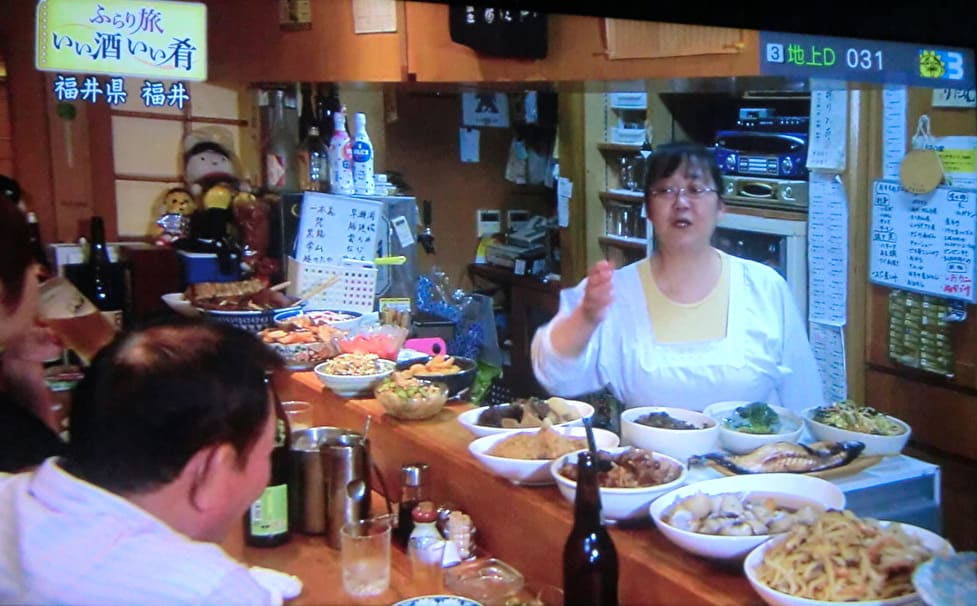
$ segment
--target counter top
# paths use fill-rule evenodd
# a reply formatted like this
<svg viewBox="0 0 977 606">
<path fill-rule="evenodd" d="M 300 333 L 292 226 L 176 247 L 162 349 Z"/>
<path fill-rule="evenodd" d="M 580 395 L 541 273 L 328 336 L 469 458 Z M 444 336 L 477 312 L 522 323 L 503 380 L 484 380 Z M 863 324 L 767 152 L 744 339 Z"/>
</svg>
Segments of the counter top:
<svg viewBox="0 0 977 606">
<path fill-rule="evenodd" d="M 477 528 L 477 543 L 480 548 L 518 568 L 530 581 L 562 587 L 561 551 L 572 524 L 572 507 L 553 486 L 529 487 L 516 486 L 485 471 L 466 449 L 473 436 L 455 420 L 457 415 L 470 407 L 468 403 L 451 404 L 430 420 L 400 421 L 384 415 L 381 405 L 372 399 L 343 400 L 323 389 L 313 373 L 294 373 L 277 382 L 282 399 L 312 401 L 317 424 L 361 429 L 368 415 L 372 416 L 370 435 L 372 455 L 392 492 L 398 490 L 397 470 L 405 463 L 423 461 L 430 465 L 431 497 L 439 503 L 450 502 L 470 514 Z M 649 521 L 612 527 L 610 531 L 619 556 L 621 604 L 742 605 L 763 603 L 750 587 L 738 566 L 727 566 L 688 554 L 664 538 Z M 300 536 L 284 547 L 263 550 L 230 546 L 229 551 L 250 563 L 294 573 L 303 580 L 306 589 L 294 604 L 322 604 L 352 602 L 342 591 L 337 551 L 329 549 L 319 538 Z M 394 556 L 391 591 L 378 598 L 384 604 L 417 590 L 412 584 L 402 551 Z"/>
</svg>

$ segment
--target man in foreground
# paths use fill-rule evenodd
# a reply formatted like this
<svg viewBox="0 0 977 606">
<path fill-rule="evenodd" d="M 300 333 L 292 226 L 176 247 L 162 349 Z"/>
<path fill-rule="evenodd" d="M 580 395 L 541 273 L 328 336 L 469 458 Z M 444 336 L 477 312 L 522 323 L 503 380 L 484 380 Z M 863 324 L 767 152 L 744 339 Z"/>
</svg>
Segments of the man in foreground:
<svg viewBox="0 0 977 606">
<path fill-rule="evenodd" d="M 247 567 L 229 557 L 218 544 L 262 491 L 268 479 L 276 425 L 266 374 L 280 365 L 280 360 L 252 335 L 224 324 L 181 322 L 142 329 L 120 337 L 98 354 L 76 391 L 70 419 L 71 436 L 66 458 L 50 457 L 35 471 L 0 479 L 0 604 L 274 604 L 281 599 L 257 583 Z"/>
</svg>

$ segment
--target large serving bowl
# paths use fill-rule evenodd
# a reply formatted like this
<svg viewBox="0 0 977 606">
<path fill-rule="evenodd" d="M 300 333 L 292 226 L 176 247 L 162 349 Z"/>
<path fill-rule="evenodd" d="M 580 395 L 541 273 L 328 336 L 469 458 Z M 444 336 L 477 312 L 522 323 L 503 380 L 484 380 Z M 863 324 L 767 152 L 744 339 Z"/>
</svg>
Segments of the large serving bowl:
<svg viewBox="0 0 977 606">
<path fill-rule="evenodd" d="M 717 450 L 719 442 L 719 428 L 715 420 L 700 412 L 678 408 L 650 406 L 625 409 L 621 414 L 621 431 L 623 443 L 662 453 L 677 459 L 685 464 L 692 455 L 703 454 Z M 648 426 L 636 422 L 637 419 L 651 413 L 664 413 L 673 418 L 693 425 L 701 429 L 674 429 Z"/>
<path fill-rule="evenodd" d="M 742 536 L 730 536 L 706 534 L 680 528 L 665 521 L 670 516 L 675 505 L 699 493 L 706 495 L 745 494 L 772 496 L 777 504 L 793 508 L 811 505 L 821 510 L 842 509 L 845 505 L 845 495 L 835 484 L 816 477 L 785 473 L 735 476 L 697 482 L 683 486 L 661 496 L 650 504 L 649 512 L 657 527 L 667 539 L 687 551 L 700 556 L 719 559 L 733 559 L 745 557 L 753 548 L 776 535 L 765 534 Z"/>
<path fill-rule="evenodd" d="M 649 512 L 648 506 L 658 497 L 684 484 L 688 469 L 679 460 L 660 453 L 652 453 L 654 460 L 664 465 L 673 466 L 679 470 L 679 475 L 674 480 L 661 484 L 629 488 L 617 488 L 599 487 L 603 515 L 612 520 L 623 520 L 647 517 Z M 574 503 L 578 483 L 559 472 L 565 463 L 576 464 L 579 451 L 555 459 L 550 466 L 550 472 L 560 492 L 568 502 Z M 635 448 L 630 446 L 600 449 L 614 455 Z"/>
<path fill-rule="evenodd" d="M 511 402 L 506 404 L 499 404 L 494 407 L 484 406 L 467 410 L 457 416 L 457 421 L 477 437 L 499 434 L 505 434 L 521 430 L 526 428 L 507 428 L 482 425 L 477 422 L 483 413 L 491 408 L 504 409 L 512 406 Z M 554 427 L 574 426 L 582 424 L 582 419 L 592 417 L 595 411 L 593 406 L 585 402 L 570 400 L 564 400 L 580 417 L 574 420 L 553 424 Z M 523 414 L 531 414 L 527 411 Z"/>
<path fill-rule="evenodd" d="M 749 405 L 749 401 L 726 401 L 709 405 L 704 409 L 703 413 L 715 419 L 719 426 L 720 445 L 727 451 L 737 454 L 744 454 L 750 452 L 763 445 L 778 442 L 786 442 L 797 443 L 804 429 L 804 422 L 800 416 L 781 406 L 769 405 L 772 410 L 780 417 L 781 430 L 774 433 L 750 433 L 731 428 L 723 420 L 735 416 L 737 408 Z"/>
<path fill-rule="evenodd" d="M 477 369 L 477 364 L 475 360 L 467 357 L 451 355 L 451 358 L 460 370 L 455 373 L 445 374 L 434 372 L 412 373 L 419 378 L 442 383 L 448 385 L 449 399 L 461 399 L 467 397 L 474 383 Z M 417 365 L 428 365 L 435 356 L 425 356 L 425 358 L 413 359 L 397 365 L 398 370 L 408 370 Z"/>
<path fill-rule="evenodd" d="M 920 595 L 914 591 L 906 595 L 885 599 L 854 601 L 828 601 L 799 597 L 776 590 L 763 583 L 757 576 L 757 570 L 769 550 L 788 538 L 783 536 L 775 538 L 756 547 L 745 558 L 743 566 L 746 577 L 753 588 L 767 605 L 774 606 L 900 606 L 920 604 Z M 948 542 L 937 534 L 923 528 L 906 524 L 901 524 L 906 534 L 917 537 L 925 547 L 937 554 L 950 554 L 955 551 Z M 881 521 L 880 525 L 887 526 L 893 522 Z"/>
<path fill-rule="evenodd" d="M 228 323 L 247 331 L 255 333 L 274 325 L 274 317 L 282 312 L 291 311 L 301 311 L 301 306 L 294 306 L 257 310 L 225 311 L 203 308 L 196 308 L 201 314 L 210 319 L 221 322 Z"/>
<path fill-rule="evenodd" d="M 487 453 L 498 443 L 520 433 L 535 433 L 539 430 L 530 429 L 510 433 L 489 435 L 475 439 L 468 446 L 469 451 L 483 467 L 495 474 L 517 484 L 542 485 L 553 484 L 554 480 L 550 472 L 551 459 L 519 459 L 496 456 Z M 615 448 L 619 443 L 619 437 L 611 431 L 597 428 L 593 429 L 595 444 L 598 449 Z M 566 437 L 586 438 L 586 427 L 564 427 L 553 429 Z"/>
<path fill-rule="evenodd" d="M 314 371 L 321 383 L 339 396 L 344 398 L 361 397 L 371 397 L 373 387 L 394 372 L 395 364 L 391 361 L 380 358 L 376 360 L 376 372 L 372 372 L 360 374 L 336 374 L 329 364 L 337 360 L 341 361 L 342 354 L 326 362 L 321 363 L 315 366 Z"/>
<path fill-rule="evenodd" d="M 818 407 L 811 407 L 802 411 L 801 416 L 808 430 L 816 440 L 827 441 L 858 441 L 865 444 L 862 456 L 875 456 L 896 455 L 900 453 L 910 438 L 911 428 L 908 424 L 892 416 L 886 415 L 888 420 L 903 428 L 903 432 L 896 435 L 886 436 L 839 428 L 814 420 L 814 414 Z"/>
<path fill-rule="evenodd" d="M 293 309 L 276 314 L 273 319 L 277 325 L 298 323 L 303 326 L 317 326 L 325 324 L 345 331 L 349 331 L 359 325 L 363 315 L 359 312 L 348 310 L 332 310 L 320 309 L 316 310 L 302 309 Z"/>
<path fill-rule="evenodd" d="M 419 420 L 429 418 L 441 411 L 447 400 L 448 388 L 445 384 L 408 377 L 401 377 L 399 372 L 395 372 L 390 376 L 382 380 L 374 388 L 374 396 L 384 409 L 387 414 L 396 418 L 408 420 Z"/>
<path fill-rule="evenodd" d="M 196 317 L 200 313 L 185 296 L 183 292 L 176 292 L 161 295 L 161 300 L 176 313 L 188 317 Z"/>
</svg>

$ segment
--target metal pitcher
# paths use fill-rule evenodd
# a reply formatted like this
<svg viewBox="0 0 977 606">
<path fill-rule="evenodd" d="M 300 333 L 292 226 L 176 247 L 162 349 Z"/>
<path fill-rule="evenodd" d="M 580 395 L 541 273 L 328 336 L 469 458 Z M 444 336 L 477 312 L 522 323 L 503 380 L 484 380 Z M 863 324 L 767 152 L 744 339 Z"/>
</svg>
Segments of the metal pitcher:
<svg viewBox="0 0 977 606">
<path fill-rule="evenodd" d="M 340 529 L 346 523 L 367 517 L 371 504 L 371 484 L 369 443 L 359 432 L 339 427 L 314 427 L 293 431 L 290 458 L 289 503 L 291 525 L 294 530 L 308 534 L 325 534 L 328 545 L 338 549 L 340 544 Z M 366 484 L 361 499 L 350 495 L 349 484 L 359 480 Z"/>
</svg>

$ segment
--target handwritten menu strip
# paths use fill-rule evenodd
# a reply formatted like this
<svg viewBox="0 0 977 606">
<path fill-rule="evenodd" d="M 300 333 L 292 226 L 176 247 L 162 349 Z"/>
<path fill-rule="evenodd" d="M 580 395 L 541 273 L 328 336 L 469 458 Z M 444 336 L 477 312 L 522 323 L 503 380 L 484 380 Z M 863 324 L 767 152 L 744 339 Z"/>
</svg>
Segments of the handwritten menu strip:
<svg viewBox="0 0 977 606">
<path fill-rule="evenodd" d="M 313 192 L 305 192 L 303 196 L 296 242 L 296 259 L 303 263 L 320 264 L 340 264 L 346 259 L 372 262 L 376 255 L 379 223 L 382 212 L 382 202 Z"/>
<path fill-rule="evenodd" d="M 907 136 L 907 123 L 908 89 L 903 85 L 886 85 L 883 91 L 883 107 L 882 111 L 883 127 L 883 144 L 882 148 L 883 162 L 883 179 L 899 180 L 901 162 L 906 154 Z"/>
<path fill-rule="evenodd" d="M 812 78 L 807 168 L 840 171 L 845 168 L 846 160 L 847 114 L 847 84 L 842 81 L 818 80 Z"/>
<path fill-rule="evenodd" d="M 826 402 L 842 400 L 847 398 L 847 376 L 845 350 L 844 327 L 813 322 L 809 322 L 809 330 L 811 346 L 818 366 L 823 388 L 823 393 Z"/>
<path fill-rule="evenodd" d="M 836 174 L 812 170 L 810 177 L 808 245 L 809 285 L 809 300 L 810 320 L 838 326 L 846 324 L 848 268 L 848 203 L 843 183 Z"/>
<path fill-rule="evenodd" d="M 895 181 L 876 181 L 874 185 L 870 254 L 870 279 L 873 283 L 953 299 L 977 302 L 974 289 L 975 273 L 975 252 L 977 225 L 977 192 L 941 187 L 926 195 L 915 195 L 905 190 Z"/>
</svg>

